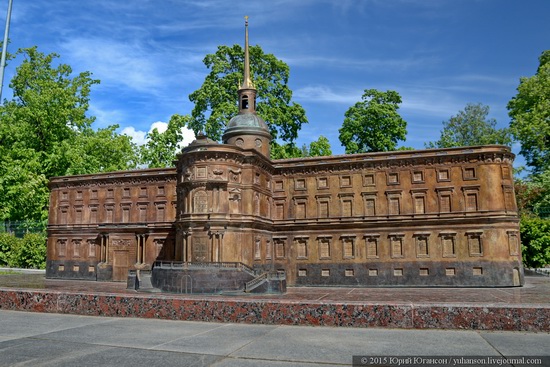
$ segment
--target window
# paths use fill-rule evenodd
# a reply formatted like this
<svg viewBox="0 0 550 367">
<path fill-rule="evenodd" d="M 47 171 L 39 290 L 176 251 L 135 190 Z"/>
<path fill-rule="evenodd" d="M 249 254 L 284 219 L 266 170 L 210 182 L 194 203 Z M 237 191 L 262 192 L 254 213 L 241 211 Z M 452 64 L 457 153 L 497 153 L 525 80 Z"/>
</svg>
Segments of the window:
<svg viewBox="0 0 550 367">
<path fill-rule="evenodd" d="M 482 239 L 481 240 L 482 232 L 466 232 L 466 237 L 467 235 L 468 241 L 469 255 L 472 256 L 483 256 Z"/>
<path fill-rule="evenodd" d="M 448 213 L 452 211 L 452 198 L 453 188 L 451 187 L 446 187 L 444 188 L 436 188 L 437 194 L 438 194 L 439 210 L 440 213 Z"/>
<path fill-rule="evenodd" d="M 330 259 L 331 255 L 331 238 L 329 237 L 319 237 L 318 239 L 319 253 L 319 258 L 322 259 Z"/>
<path fill-rule="evenodd" d="M 122 222 L 125 223 L 129 223 L 130 221 L 130 211 L 131 207 L 130 204 L 123 204 L 122 207 Z"/>
<path fill-rule="evenodd" d="M 395 185 L 399 184 L 399 173 L 395 172 L 393 172 L 387 174 L 387 181 L 388 185 Z"/>
<path fill-rule="evenodd" d="M 254 249 L 255 247 L 254 255 L 254 259 L 256 260 L 260 260 L 261 258 L 261 239 L 258 237 L 256 237 L 255 240 L 255 244 Z"/>
<path fill-rule="evenodd" d="M 340 187 L 351 187 L 352 185 L 352 180 L 351 176 L 347 175 L 343 175 L 345 176 L 340 176 Z"/>
<path fill-rule="evenodd" d="M 318 214 L 317 212 L 319 218 L 328 218 L 330 213 L 330 195 L 319 195 L 317 196 L 316 197 L 317 202 Z"/>
<path fill-rule="evenodd" d="M 392 197 L 388 199 L 389 201 L 389 214 L 392 215 L 399 215 L 400 213 L 400 198 L 398 197 Z"/>
<path fill-rule="evenodd" d="M 283 191 L 284 189 L 283 181 L 281 180 L 276 180 L 275 183 L 275 191 Z"/>
<path fill-rule="evenodd" d="M 463 179 L 466 180 L 474 180 L 477 178 L 476 175 L 476 171 L 474 167 L 466 167 L 464 168 L 463 169 Z"/>
<path fill-rule="evenodd" d="M 72 241 L 73 253 L 73 257 L 78 258 L 80 257 L 80 253 L 81 241 L 80 239 L 75 239 L 73 240 Z"/>
<path fill-rule="evenodd" d="M 465 206 L 464 210 L 468 212 L 471 212 L 479 210 L 478 203 L 479 186 L 468 186 L 462 188 L 464 196 Z"/>
<path fill-rule="evenodd" d="M 427 233 L 415 233 L 414 232 L 413 237 L 415 241 L 416 255 L 418 257 L 429 257 L 429 244 L 428 240 L 430 233 L 426 232 Z"/>
<path fill-rule="evenodd" d="M 510 255 L 515 256 L 519 255 L 519 233 L 516 231 L 507 231 Z"/>
<path fill-rule="evenodd" d="M 355 247 L 355 236 L 342 236 L 341 240 L 342 242 L 342 248 L 343 258 L 346 259 L 350 259 L 355 258 L 356 254 Z"/>
<path fill-rule="evenodd" d="M 424 181 L 424 172 L 419 170 L 417 171 L 413 171 L 412 174 L 412 182 L 415 183 L 423 183 Z"/>
<path fill-rule="evenodd" d="M 365 216 L 376 216 L 377 212 L 376 207 L 376 193 L 362 193 L 365 211 Z"/>
<path fill-rule="evenodd" d="M 353 194 L 339 194 L 341 210 L 341 216 L 344 217 L 349 217 L 353 216 Z"/>
<path fill-rule="evenodd" d="M 363 186 L 375 186 L 375 174 L 373 173 L 367 173 L 363 175 Z"/>
<path fill-rule="evenodd" d="M 320 189 L 328 189 L 329 187 L 329 182 L 327 177 L 317 178 L 317 188 Z"/>
<path fill-rule="evenodd" d="M 304 177 L 299 179 L 295 179 L 295 190 L 306 190 L 306 185 Z"/>
<path fill-rule="evenodd" d="M 277 259 L 281 259 L 285 258 L 285 246 L 286 238 L 274 238 L 273 241 L 274 241 L 275 249 L 275 256 Z"/>
<path fill-rule="evenodd" d="M 156 207 L 156 220 L 157 222 L 161 222 L 165 221 L 165 203 L 155 203 Z"/>
<path fill-rule="evenodd" d="M 307 206 L 307 196 L 300 196 L 298 197 L 294 197 L 294 215 L 295 219 L 305 219 L 307 214 L 306 210 Z"/>
<path fill-rule="evenodd" d="M 123 197 L 128 198 L 130 197 L 130 188 L 123 188 Z"/>
<path fill-rule="evenodd" d="M 305 237 L 299 237 L 294 239 L 297 251 L 297 258 L 300 259 L 307 259 L 308 255 L 307 240 L 309 240 Z"/>
<path fill-rule="evenodd" d="M 403 242 L 404 234 L 389 234 L 391 256 L 393 258 L 400 258 L 404 256 L 403 249 Z"/>
<path fill-rule="evenodd" d="M 451 180 L 450 173 L 449 169 L 438 169 L 437 172 L 437 181 L 440 182 L 450 181 Z"/>
<path fill-rule="evenodd" d="M 415 214 L 422 214 L 426 213 L 426 201 L 427 189 L 414 189 L 416 190 L 411 190 L 411 194 L 413 199 L 413 209 Z"/>
<path fill-rule="evenodd" d="M 399 190 L 397 191 L 393 190 L 391 191 L 387 191 L 386 193 L 388 200 L 388 214 L 391 215 L 399 215 L 401 212 L 400 202 L 401 200 L 401 191 Z"/>
<path fill-rule="evenodd" d="M 367 258 L 379 258 L 379 239 L 380 235 L 378 234 L 368 234 L 363 237 L 365 237 L 366 249 L 366 254 Z"/>
<path fill-rule="evenodd" d="M 279 219 L 280 220 L 284 219 L 284 202 L 280 201 L 276 201 L 278 202 L 275 202 L 275 219 Z"/>
<path fill-rule="evenodd" d="M 456 255 L 456 245 L 455 241 L 456 233 L 454 232 L 452 232 L 447 233 L 441 233 L 440 235 L 442 248 L 443 250 L 443 257 L 455 257 Z"/>
</svg>

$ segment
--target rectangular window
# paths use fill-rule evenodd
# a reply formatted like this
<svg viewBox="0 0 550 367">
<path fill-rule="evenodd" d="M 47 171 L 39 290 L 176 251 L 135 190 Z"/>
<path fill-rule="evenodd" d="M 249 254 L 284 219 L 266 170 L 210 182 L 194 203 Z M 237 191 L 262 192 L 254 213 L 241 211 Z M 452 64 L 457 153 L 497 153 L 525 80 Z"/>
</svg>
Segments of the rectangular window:
<svg viewBox="0 0 550 367">
<path fill-rule="evenodd" d="M 475 168 L 471 167 L 467 167 L 469 168 L 464 168 L 464 179 L 467 180 L 471 180 L 476 178 L 476 175 Z"/>
<path fill-rule="evenodd" d="M 425 198 L 422 196 L 416 196 L 415 198 L 414 196 L 415 213 L 417 214 L 421 214 L 425 213 Z"/>
<path fill-rule="evenodd" d="M 97 211 L 97 207 L 90 207 L 90 223 L 97 223 L 98 221 Z"/>
<path fill-rule="evenodd" d="M 279 203 L 275 204 L 275 214 L 276 218 L 274 219 L 278 219 L 280 220 L 284 219 L 284 204 L 282 203 Z"/>
<path fill-rule="evenodd" d="M 451 196 L 447 194 L 445 194 L 440 196 L 440 212 L 444 213 L 451 212 Z"/>
<path fill-rule="evenodd" d="M 455 249 L 455 239 L 453 235 L 442 235 L 441 238 L 443 250 L 443 257 L 452 257 L 456 256 Z"/>
<path fill-rule="evenodd" d="M 366 198 L 365 201 L 366 212 L 366 216 L 375 216 L 376 214 L 375 203 L 375 199 L 373 198 Z"/>
<path fill-rule="evenodd" d="M 344 275 L 347 277 L 353 277 L 354 275 L 354 270 L 352 269 L 346 269 Z"/>
<path fill-rule="evenodd" d="M 352 201 L 351 199 L 347 199 L 342 201 L 342 216 L 344 217 L 348 217 L 352 216 Z"/>
<path fill-rule="evenodd" d="M 80 257 L 80 250 L 81 240 L 74 240 L 72 241 L 73 251 L 73 257 L 77 258 Z"/>
<path fill-rule="evenodd" d="M 156 217 L 156 221 L 159 222 L 163 222 L 165 219 L 165 206 L 163 205 L 157 205 L 156 209 L 157 209 Z"/>
<path fill-rule="evenodd" d="M 306 190 L 306 188 L 305 179 L 295 179 L 295 189 L 298 190 Z"/>
<path fill-rule="evenodd" d="M 351 176 L 341 176 L 340 179 L 340 186 L 343 187 L 350 187 L 352 183 L 351 178 Z"/>
<path fill-rule="evenodd" d="M 306 259 L 308 257 L 307 240 L 302 238 L 298 239 L 296 239 L 297 253 L 297 257 L 302 259 Z"/>
<path fill-rule="evenodd" d="M 76 192 L 76 200 L 82 200 L 83 196 L 83 192 L 80 190 Z"/>
<path fill-rule="evenodd" d="M 147 205 L 140 205 L 139 208 L 139 222 L 143 223 L 147 221 Z"/>
<path fill-rule="evenodd" d="M 285 258 L 285 240 L 283 239 L 276 239 L 274 240 L 275 244 L 275 254 L 276 258 L 280 259 Z"/>
<path fill-rule="evenodd" d="M 366 246 L 367 258 L 378 258 L 379 256 L 378 243 L 378 238 L 376 237 L 366 237 Z"/>
<path fill-rule="evenodd" d="M 328 238 L 320 238 L 319 241 L 319 255 L 320 259 L 329 259 L 331 255 L 330 246 L 330 239 Z"/>
<path fill-rule="evenodd" d="M 296 209 L 296 219 L 305 219 L 306 217 L 306 203 L 304 202 L 297 202 L 295 207 Z"/>
<path fill-rule="evenodd" d="M 450 181 L 450 173 L 448 169 L 440 169 L 437 174 L 438 182 L 441 181 Z"/>
<path fill-rule="evenodd" d="M 427 257 L 429 256 L 428 243 L 428 237 L 422 236 L 416 236 L 416 241 L 417 257 Z"/>
<path fill-rule="evenodd" d="M 399 174 L 396 172 L 392 173 L 388 173 L 388 184 L 399 184 Z"/>
<path fill-rule="evenodd" d="M 468 239 L 469 250 L 470 256 L 482 256 L 483 252 L 482 246 L 481 233 L 467 233 Z"/>
<path fill-rule="evenodd" d="M 355 256 L 355 243 L 354 238 L 350 237 L 344 237 L 343 239 L 342 237 L 343 253 L 343 257 L 346 258 L 354 258 Z"/>
<path fill-rule="evenodd" d="M 412 175 L 413 184 L 414 183 L 419 183 L 424 182 L 424 172 L 422 171 L 414 171 Z"/>
<path fill-rule="evenodd" d="M 389 214 L 392 215 L 399 215 L 400 213 L 400 199 L 397 197 L 392 197 L 394 198 L 389 198 Z"/>
<path fill-rule="evenodd" d="M 123 223 L 127 223 L 130 222 L 130 208 L 129 206 L 126 206 L 122 207 L 122 221 Z"/>
<path fill-rule="evenodd" d="M 123 197 L 127 198 L 130 197 L 130 188 L 124 188 L 123 191 Z"/>
<path fill-rule="evenodd" d="M 80 205 L 79 207 L 75 207 L 75 223 L 80 224 L 82 223 L 83 219 L 83 209 Z"/>
<path fill-rule="evenodd" d="M 365 174 L 363 177 L 363 185 L 366 186 L 375 186 L 375 177 L 373 173 L 368 173 L 370 174 Z"/>
<path fill-rule="evenodd" d="M 325 189 L 329 187 L 328 182 L 328 178 L 324 177 L 323 178 L 319 178 L 317 182 L 318 184 L 318 189 Z"/>
<path fill-rule="evenodd" d="M 275 191 L 282 191 L 284 190 L 283 181 L 279 180 L 276 180 L 275 183 Z"/>
<path fill-rule="evenodd" d="M 329 216 L 329 202 L 327 201 L 323 201 L 319 202 L 319 217 L 322 218 L 328 218 Z"/>
<path fill-rule="evenodd" d="M 324 277 L 329 277 L 330 275 L 330 270 L 328 269 L 322 269 L 321 272 L 321 276 Z"/>
<path fill-rule="evenodd" d="M 392 236 L 390 237 L 391 255 L 393 258 L 398 257 L 403 257 L 403 238 L 400 236 Z"/>
<path fill-rule="evenodd" d="M 466 196 L 466 211 L 476 211 L 478 210 L 477 201 L 477 193 L 467 193 Z"/>
</svg>

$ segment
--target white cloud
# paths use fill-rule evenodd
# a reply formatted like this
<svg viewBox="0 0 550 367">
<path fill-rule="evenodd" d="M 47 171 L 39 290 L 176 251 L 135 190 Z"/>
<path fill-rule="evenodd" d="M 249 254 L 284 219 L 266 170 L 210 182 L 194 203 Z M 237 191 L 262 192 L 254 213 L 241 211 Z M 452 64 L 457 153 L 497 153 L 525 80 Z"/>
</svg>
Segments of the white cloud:
<svg viewBox="0 0 550 367">
<path fill-rule="evenodd" d="M 152 124 L 147 132 L 139 130 L 137 130 L 132 126 L 125 127 L 121 130 L 121 134 L 124 134 L 130 136 L 135 144 L 140 145 L 146 144 L 148 140 L 146 136 L 147 134 L 152 132 L 155 127 L 160 134 L 166 131 L 168 123 L 160 121 L 157 121 Z M 180 149 L 190 144 L 195 138 L 194 132 L 184 126 L 181 131 L 182 131 L 182 140 L 178 146 Z"/>
<path fill-rule="evenodd" d="M 298 100 L 302 100 L 310 102 L 322 102 L 343 103 L 351 106 L 360 100 L 362 94 L 361 91 L 349 91 L 341 93 L 334 92 L 330 87 L 320 85 L 308 86 L 297 89 L 293 92 L 293 97 Z"/>
<path fill-rule="evenodd" d="M 131 126 L 122 129 L 120 133 L 128 136 L 132 138 L 133 142 L 138 145 L 142 145 L 146 143 L 147 141 L 146 136 L 146 132 L 137 130 L 135 130 L 135 128 Z"/>
</svg>

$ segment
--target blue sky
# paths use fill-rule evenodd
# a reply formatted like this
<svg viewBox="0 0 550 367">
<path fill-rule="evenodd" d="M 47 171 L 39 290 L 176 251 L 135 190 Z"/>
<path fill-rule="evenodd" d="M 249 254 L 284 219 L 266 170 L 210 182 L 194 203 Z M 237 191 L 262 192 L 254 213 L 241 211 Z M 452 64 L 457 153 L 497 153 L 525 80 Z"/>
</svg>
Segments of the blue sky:
<svg viewBox="0 0 550 367">
<path fill-rule="evenodd" d="M 491 115 L 501 128 L 509 124 L 506 105 L 516 92 L 520 77 L 534 75 L 542 51 L 550 48 L 550 0 L 272 0 L 268 1 L 216 0 L 38 0 L 28 1 L 14 0 L 11 26 L 9 51 L 36 45 L 44 53 L 56 52 L 75 72 L 89 71 L 102 82 L 92 90 L 90 114 L 96 117 L 96 127 L 102 127 L 117 123 L 139 143 L 152 126 L 160 127 L 174 113 L 189 114 L 192 108 L 188 95 L 200 87 L 208 71 L 201 61 L 206 54 L 215 52 L 218 45 L 243 44 L 244 15 L 250 16 L 250 44 L 257 44 L 288 64 L 291 72 L 289 84 L 294 93 L 293 100 L 305 108 L 309 122 L 299 133 L 298 145 L 310 142 L 322 134 L 329 137 L 335 155 L 345 152 L 338 141 L 338 132 L 347 109 L 360 99 L 364 89 L 396 90 L 404 99 L 399 112 L 408 123 L 407 139 L 402 145 L 421 149 L 427 141 L 437 140 L 444 121 L 464 108 L 468 102 L 490 105 Z M 9 83 L 18 61 L 9 63 L 5 76 L 3 97 L 10 98 Z M 0 14 L 3 27 L 8 0 L 1 0 Z"/>
</svg>

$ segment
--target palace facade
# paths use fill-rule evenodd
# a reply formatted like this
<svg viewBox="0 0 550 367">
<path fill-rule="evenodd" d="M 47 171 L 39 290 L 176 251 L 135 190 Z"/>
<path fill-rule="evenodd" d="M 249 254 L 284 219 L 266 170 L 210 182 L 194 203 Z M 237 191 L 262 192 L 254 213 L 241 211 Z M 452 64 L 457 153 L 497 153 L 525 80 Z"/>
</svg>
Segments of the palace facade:
<svg viewBox="0 0 550 367">
<path fill-rule="evenodd" d="M 248 32 L 246 27 L 245 46 L 245 76 L 238 96 L 240 112 L 228 124 L 221 144 L 201 135 L 180 153 L 174 168 L 139 170 L 53 178 L 50 183 L 51 192 L 48 231 L 47 278 L 127 281 L 129 271 L 151 271 L 155 264 L 212 264 L 239 264 L 260 274 L 276 271 L 285 274 L 288 286 L 420 286 L 441 287 L 480 286 L 494 287 L 523 285 L 523 274 L 517 210 L 513 186 L 512 165 L 514 156 L 507 146 L 486 146 L 360 154 L 280 160 L 269 159 L 270 134 L 268 127 L 255 110 L 256 91 L 250 77 L 248 62 Z"/>
</svg>

